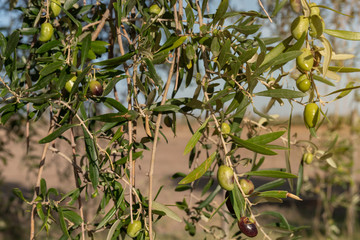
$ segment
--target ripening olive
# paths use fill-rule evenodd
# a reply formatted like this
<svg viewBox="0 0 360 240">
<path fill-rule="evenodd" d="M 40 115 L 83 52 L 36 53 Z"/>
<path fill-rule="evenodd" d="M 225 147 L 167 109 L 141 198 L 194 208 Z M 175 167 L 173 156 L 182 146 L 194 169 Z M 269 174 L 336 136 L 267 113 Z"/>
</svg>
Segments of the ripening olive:
<svg viewBox="0 0 360 240">
<path fill-rule="evenodd" d="M 248 195 L 252 193 L 254 190 L 254 185 L 252 181 L 248 179 L 241 179 L 240 182 L 241 189 L 243 190 L 244 194 Z"/>
<path fill-rule="evenodd" d="M 92 80 L 91 82 L 90 80 L 89 86 L 91 94 L 97 96 L 101 96 L 103 92 L 103 88 L 100 82 L 96 80 Z"/>
<path fill-rule="evenodd" d="M 311 12 L 310 15 L 320 15 L 320 10 L 316 3 L 311 3 L 309 4 Z"/>
<path fill-rule="evenodd" d="M 221 133 L 225 135 L 229 134 L 231 129 L 230 128 L 229 124 L 224 122 L 221 124 Z"/>
<path fill-rule="evenodd" d="M 150 13 L 154 15 L 158 15 L 161 11 L 160 7 L 156 4 L 154 4 L 150 6 L 149 11 Z"/>
<path fill-rule="evenodd" d="M 39 40 L 43 42 L 45 42 L 51 39 L 52 36 L 54 31 L 53 26 L 49 23 L 46 22 L 41 25 L 41 28 Z"/>
<path fill-rule="evenodd" d="M 303 158 L 302 158 L 305 163 L 307 164 L 311 164 L 313 160 L 313 156 L 314 157 L 312 153 L 308 152 L 307 152 L 303 154 Z"/>
<path fill-rule="evenodd" d="M 315 103 L 310 103 L 305 106 L 305 107 L 303 115 L 304 115 L 304 120 L 305 124 L 308 128 L 312 128 L 315 127 L 320 117 L 320 111 L 318 105 Z"/>
<path fill-rule="evenodd" d="M 247 236 L 249 237 L 253 237 L 257 236 L 258 232 L 257 228 L 253 220 L 251 220 L 247 217 L 241 217 L 239 221 L 238 222 L 238 226 L 241 232 Z"/>
<path fill-rule="evenodd" d="M 290 0 L 290 5 L 292 9 L 294 12 L 299 13 L 301 9 L 301 5 L 300 1 L 302 0 Z"/>
<path fill-rule="evenodd" d="M 305 92 L 309 90 L 311 85 L 311 83 L 309 79 L 306 74 L 302 74 L 296 81 L 296 85 L 299 90 L 303 92 Z"/>
<path fill-rule="evenodd" d="M 292 22 L 291 26 L 291 30 L 292 36 L 296 39 L 300 39 L 303 34 L 305 34 L 306 36 L 309 26 L 309 18 L 308 18 L 304 16 L 299 16 Z"/>
<path fill-rule="evenodd" d="M 142 226 L 141 221 L 137 220 L 134 220 L 133 222 L 129 224 L 127 228 L 127 232 L 128 236 L 130 236 L 132 238 L 138 237 L 137 236 L 142 228 Z"/>
<path fill-rule="evenodd" d="M 61 10 L 61 4 L 59 0 L 51 0 L 50 6 L 52 13 L 53 16 L 56 17 L 60 14 Z"/>
<path fill-rule="evenodd" d="M 311 51 L 310 50 L 306 48 L 301 48 L 302 54 L 297 57 L 296 60 L 297 66 L 300 70 L 305 71 L 309 71 L 312 69 L 314 62 L 313 56 Z"/>
<path fill-rule="evenodd" d="M 217 175 L 217 179 L 221 187 L 226 190 L 231 191 L 234 187 L 234 173 L 232 168 L 228 166 L 224 165 L 221 165 L 218 170 Z"/>
<path fill-rule="evenodd" d="M 310 28 L 309 35 L 314 38 L 318 38 L 322 35 L 325 28 L 325 24 L 323 18 L 318 15 L 312 15 L 310 18 Z"/>
</svg>

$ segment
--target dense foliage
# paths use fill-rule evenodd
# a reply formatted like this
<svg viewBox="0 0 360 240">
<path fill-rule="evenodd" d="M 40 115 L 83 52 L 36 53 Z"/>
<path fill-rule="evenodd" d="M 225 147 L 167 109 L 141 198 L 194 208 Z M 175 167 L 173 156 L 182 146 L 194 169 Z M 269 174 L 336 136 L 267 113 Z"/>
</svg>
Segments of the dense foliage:
<svg viewBox="0 0 360 240">
<path fill-rule="evenodd" d="M 62 233 L 61 239 L 85 239 L 85 235 L 93 237 L 106 229 L 107 239 L 116 239 L 126 235 L 138 239 L 155 239 L 154 225 L 160 217 L 168 217 L 173 221 L 183 222 L 185 229 L 191 236 L 195 235 L 200 222 L 206 219 L 209 223 L 216 214 L 224 221 L 233 220 L 232 228 L 239 226 L 232 237 L 239 239 L 245 235 L 252 237 L 259 233 L 265 238 L 271 238 L 257 219 L 269 214 L 277 219 L 273 229 L 287 237 L 297 237 L 298 228 L 293 226 L 278 212 L 257 212 L 254 206 L 263 202 L 279 202 L 286 197 L 298 201 L 303 179 L 303 163 L 312 164 L 314 153 L 317 159 L 325 160 L 325 167 L 334 167 L 335 163 L 327 152 L 315 152 L 315 147 L 310 149 L 300 163 L 299 174 L 294 174 L 291 170 L 289 159 L 291 144 L 291 109 L 293 104 L 304 106 L 304 123 L 313 137 L 317 136 L 317 130 L 327 118 L 324 109 L 327 102 L 322 97 L 335 95 L 334 100 L 342 98 L 358 86 L 352 81 L 343 89 L 336 88 L 335 80 L 340 80 L 338 72 L 353 72 L 359 69 L 335 65 L 330 61 L 352 59 L 355 55 L 334 53 L 327 35 L 350 40 L 360 40 L 359 34 L 342 30 L 326 29 L 326 24 L 321 16 L 322 11 L 336 11 L 327 6 L 317 5 L 306 0 L 290 0 L 291 8 L 300 15 L 292 21 L 287 37 L 264 37 L 262 24 L 274 17 L 289 4 L 289 0 L 277 1 L 271 14 L 264 7 L 259 11 L 229 11 L 229 5 L 235 1 L 221 0 L 215 12 L 209 12 L 209 1 L 191 1 L 173 0 L 169 1 L 113 0 L 91 4 L 74 0 L 31 0 L 26 7 L 18 7 L 14 11 L 22 11 L 22 26 L 7 36 L 0 34 L 0 72 L 2 105 L 0 111 L 1 123 L 5 125 L 11 117 L 19 114 L 27 117 L 27 124 L 46 119 L 50 130 L 39 142 L 44 148 L 39 164 L 39 172 L 32 200 L 26 199 L 18 188 L 13 192 L 25 201 L 31 209 L 29 216 L 31 221 L 30 238 L 34 240 L 41 230 L 49 232 L 53 224 L 60 226 Z M 175 191 L 194 191 L 196 181 L 207 180 L 197 201 L 189 204 L 186 198 L 173 204 L 184 212 L 181 218 L 172 209 L 156 200 L 161 189 L 153 190 L 153 177 L 158 138 L 167 138 L 161 129 L 168 126 L 176 136 L 178 118 L 185 118 L 192 135 L 184 150 L 184 155 L 189 155 L 188 164 L 192 171 L 187 175 L 174 169 L 174 178 L 180 178 Z M 72 148 L 72 153 L 64 153 L 71 163 L 68 167 L 74 172 L 76 188 L 66 194 L 54 188 L 48 189 L 42 173 L 49 147 L 61 139 L 66 141 Z M 142 193 L 135 185 L 135 162 L 143 156 L 144 151 L 151 151 L 151 159 L 142 163 L 150 165 L 148 194 Z M 287 106 L 290 115 L 287 130 L 273 131 L 265 125 L 274 119 L 268 112 L 276 104 Z M 265 169 L 261 166 L 268 156 L 276 155 L 280 151 L 285 151 L 284 167 L 279 169 Z M 96 210 L 97 219 L 91 221 L 84 218 L 84 202 L 99 199 L 100 204 Z M 227 231 L 215 226 L 203 229 L 206 233 L 220 239 L 224 238 Z M 254 175 L 269 178 L 268 182 L 255 188 L 250 180 Z M 264 112 L 255 107 L 261 96 L 268 98 Z M 245 117 L 249 111 L 263 118 L 264 122 L 258 123 Z M 213 202 L 215 196 L 222 193 L 222 188 L 228 192 L 220 205 Z M 334 88 L 332 92 L 321 93 L 319 87 L 322 83 Z M 146 138 L 136 138 L 138 128 L 144 128 Z M 240 151 L 251 151 L 253 158 L 243 158 Z M 285 183 L 289 184 L 292 192 L 277 189 Z M 178 97 L 180 89 L 186 89 L 189 97 Z M 245 173 L 241 166 L 251 164 L 251 170 Z M 126 97 L 121 97 L 118 86 L 126 90 Z M 205 151 L 206 159 L 198 160 L 199 153 Z M 283 139 L 284 145 L 273 144 L 277 139 Z M 81 152 L 76 146 L 82 144 L 86 152 Z"/>
</svg>

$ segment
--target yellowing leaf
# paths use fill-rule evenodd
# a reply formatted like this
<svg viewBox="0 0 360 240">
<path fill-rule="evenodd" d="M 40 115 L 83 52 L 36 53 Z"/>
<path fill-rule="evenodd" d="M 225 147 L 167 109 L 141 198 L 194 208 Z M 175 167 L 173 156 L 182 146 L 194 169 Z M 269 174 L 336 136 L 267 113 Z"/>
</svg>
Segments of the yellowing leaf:
<svg viewBox="0 0 360 240">
<path fill-rule="evenodd" d="M 179 182 L 179 184 L 185 184 L 190 183 L 200 178 L 207 170 L 211 165 L 216 156 L 216 152 L 214 152 L 210 157 L 203 162 L 200 166 L 195 169 Z"/>
<path fill-rule="evenodd" d="M 325 52 L 323 56 L 324 56 L 323 69 L 323 77 L 325 77 L 328 70 L 329 65 L 332 57 L 332 48 L 330 42 L 323 36 L 322 35 L 319 39 L 322 43 L 324 47 L 324 52 Z"/>
</svg>

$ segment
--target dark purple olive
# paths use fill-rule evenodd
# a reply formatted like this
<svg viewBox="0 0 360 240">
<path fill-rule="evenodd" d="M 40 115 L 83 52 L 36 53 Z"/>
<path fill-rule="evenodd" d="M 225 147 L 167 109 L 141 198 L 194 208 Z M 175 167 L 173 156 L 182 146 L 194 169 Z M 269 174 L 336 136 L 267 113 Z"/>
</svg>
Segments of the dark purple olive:
<svg viewBox="0 0 360 240">
<path fill-rule="evenodd" d="M 225 198 L 227 198 L 226 205 L 228 210 L 231 214 L 235 214 L 235 212 L 233 208 L 233 206 L 231 202 L 230 196 L 230 192 L 228 190 L 225 194 Z"/>
<path fill-rule="evenodd" d="M 91 94 L 97 96 L 101 96 L 103 92 L 103 88 L 100 82 L 96 80 L 92 80 L 91 82 L 90 80 L 89 86 Z"/>
<path fill-rule="evenodd" d="M 253 237 L 257 236 L 258 232 L 257 228 L 254 222 L 252 221 L 247 217 L 241 217 L 241 218 L 238 222 L 238 226 L 241 232 L 247 236 L 249 237 Z"/>
</svg>

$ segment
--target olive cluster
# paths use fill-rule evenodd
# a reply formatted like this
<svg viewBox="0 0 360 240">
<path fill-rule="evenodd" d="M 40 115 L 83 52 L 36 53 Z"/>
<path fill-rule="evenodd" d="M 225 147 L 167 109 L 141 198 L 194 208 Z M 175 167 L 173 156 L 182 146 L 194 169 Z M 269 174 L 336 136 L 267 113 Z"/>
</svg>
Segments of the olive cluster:
<svg viewBox="0 0 360 240">
<path fill-rule="evenodd" d="M 318 6 L 314 3 L 310 3 L 308 6 L 310 10 L 310 14 L 299 16 L 292 22 L 291 27 L 291 33 L 293 37 L 298 40 L 304 38 L 308 41 L 308 36 L 314 39 L 322 38 L 321 37 L 325 28 L 325 24 L 324 21 L 320 15 L 320 10 Z M 296 58 L 296 62 L 297 68 L 302 74 L 297 78 L 296 83 L 297 88 L 302 92 L 306 92 L 310 90 L 313 84 L 312 76 L 311 72 L 312 72 L 314 68 L 318 66 L 321 60 L 321 54 L 316 46 L 311 46 L 308 43 L 307 46 L 301 49 L 302 53 Z M 309 128 L 315 128 L 320 116 L 320 109 L 316 103 L 311 102 L 306 105 L 304 111 L 304 119 L 305 125 Z M 291 6 L 295 12 L 300 12 L 301 6 L 300 1 L 294 0 L 290 1 Z"/>
<path fill-rule="evenodd" d="M 235 175 L 233 169 L 230 167 L 225 165 L 221 165 L 218 169 L 217 175 L 217 179 L 221 187 L 225 190 L 227 190 L 225 195 L 226 203 L 229 212 L 234 216 L 235 212 L 230 197 L 230 191 L 234 190 L 235 184 L 234 186 Z M 238 223 L 239 230 L 244 234 L 249 237 L 255 237 L 258 233 L 257 227 L 254 220 L 246 216 L 241 216 Z M 239 182 L 242 192 L 247 196 L 252 194 L 254 190 L 254 185 L 252 181 L 248 179 L 239 179 Z"/>
</svg>

